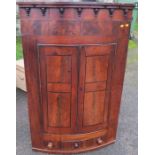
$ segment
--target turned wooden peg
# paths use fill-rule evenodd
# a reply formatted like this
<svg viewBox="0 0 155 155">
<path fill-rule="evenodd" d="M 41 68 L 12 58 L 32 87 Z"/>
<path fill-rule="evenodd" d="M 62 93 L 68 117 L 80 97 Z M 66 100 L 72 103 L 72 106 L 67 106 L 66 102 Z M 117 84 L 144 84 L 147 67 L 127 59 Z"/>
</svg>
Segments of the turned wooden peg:
<svg viewBox="0 0 155 155">
<path fill-rule="evenodd" d="M 83 9 L 81 8 L 77 8 L 77 12 L 79 17 L 80 17 Z"/>
<path fill-rule="evenodd" d="M 103 140 L 100 138 L 97 139 L 97 144 L 99 144 L 99 145 L 103 143 Z"/>
<path fill-rule="evenodd" d="M 123 9 L 124 16 L 127 16 L 128 12 L 128 9 Z"/>
<path fill-rule="evenodd" d="M 74 143 L 74 148 L 79 148 L 79 143 L 77 142 Z"/>
<path fill-rule="evenodd" d="M 51 142 L 48 143 L 48 147 L 49 149 L 53 148 L 53 143 Z"/>
<path fill-rule="evenodd" d="M 97 16 L 99 11 L 99 9 L 98 8 L 94 8 L 94 12 L 95 16 Z"/>
<path fill-rule="evenodd" d="M 45 16 L 47 10 L 48 9 L 43 7 L 39 9 L 41 10 L 43 16 Z"/>
<path fill-rule="evenodd" d="M 59 11 L 61 15 L 62 17 L 65 11 L 65 8 L 59 8 Z"/>
<path fill-rule="evenodd" d="M 25 8 L 25 10 L 28 17 L 30 14 L 31 9 L 32 8 L 29 7 Z"/>
<path fill-rule="evenodd" d="M 113 16 L 115 9 L 113 8 L 109 8 L 109 12 L 110 16 Z"/>
</svg>

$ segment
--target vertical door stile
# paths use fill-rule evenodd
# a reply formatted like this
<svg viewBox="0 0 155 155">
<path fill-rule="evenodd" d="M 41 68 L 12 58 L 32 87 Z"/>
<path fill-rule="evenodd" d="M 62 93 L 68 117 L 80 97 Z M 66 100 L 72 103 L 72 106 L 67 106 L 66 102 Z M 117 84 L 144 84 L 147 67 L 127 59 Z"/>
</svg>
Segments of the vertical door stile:
<svg viewBox="0 0 155 155">
<path fill-rule="evenodd" d="M 115 52 L 116 51 L 112 50 L 110 55 L 108 69 L 108 78 L 106 84 L 107 85 L 106 90 L 106 94 L 105 105 L 105 109 L 104 114 L 105 112 L 104 119 L 105 124 L 106 122 L 109 123 L 109 115 L 110 103 L 111 89 L 111 84 L 113 69 L 115 68 L 113 68 L 115 63 L 114 60 L 115 62 L 114 56 L 115 58 Z"/>
<path fill-rule="evenodd" d="M 84 48 L 85 47 L 81 46 L 79 48 L 79 54 L 80 52 L 79 59 L 79 73 L 78 77 L 79 75 L 78 90 L 78 129 L 79 131 L 82 127 L 83 111 L 83 105 L 82 107 L 84 99 L 84 95 L 85 87 L 84 89 L 85 75 L 85 63 L 86 65 L 85 60 L 85 53 Z"/>
<path fill-rule="evenodd" d="M 73 102 L 71 108 L 71 117 L 72 123 L 71 123 L 73 131 L 76 132 L 77 132 L 77 121 L 78 109 L 77 105 L 78 107 L 78 85 L 79 77 L 78 79 L 79 73 L 78 74 L 79 64 L 79 59 L 78 61 L 79 52 L 77 47 L 73 48 L 76 49 L 72 51 L 72 75 L 71 73 L 72 79 L 72 99 L 73 97 L 72 102 Z"/>
</svg>

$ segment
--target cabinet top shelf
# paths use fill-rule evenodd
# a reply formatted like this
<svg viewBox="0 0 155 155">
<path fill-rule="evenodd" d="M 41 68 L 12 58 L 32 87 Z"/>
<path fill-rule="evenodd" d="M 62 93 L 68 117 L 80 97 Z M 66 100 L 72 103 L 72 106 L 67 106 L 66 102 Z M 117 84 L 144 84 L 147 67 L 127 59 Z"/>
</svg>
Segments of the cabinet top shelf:
<svg viewBox="0 0 155 155">
<path fill-rule="evenodd" d="M 75 2 L 76 1 L 71 1 L 67 0 L 63 1 L 63 2 L 59 0 L 34 0 L 36 1 L 28 0 L 18 0 L 17 3 L 20 7 L 81 7 L 79 6 L 84 7 L 89 7 L 87 6 L 95 8 L 97 7 L 98 8 L 119 8 L 117 9 L 126 8 L 132 9 L 136 6 L 132 3 L 109 3 L 94 1 L 84 1 L 80 0 Z"/>
</svg>

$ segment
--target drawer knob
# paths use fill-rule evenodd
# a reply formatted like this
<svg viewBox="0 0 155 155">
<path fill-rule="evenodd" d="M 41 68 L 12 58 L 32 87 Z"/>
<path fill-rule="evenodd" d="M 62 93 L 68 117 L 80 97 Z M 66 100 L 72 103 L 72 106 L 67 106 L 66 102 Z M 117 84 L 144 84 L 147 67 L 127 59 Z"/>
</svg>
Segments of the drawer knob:
<svg viewBox="0 0 155 155">
<path fill-rule="evenodd" d="M 53 143 L 51 142 L 48 143 L 48 147 L 49 149 L 53 148 Z"/>
<path fill-rule="evenodd" d="M 74 148 L 79 148 L 79 143 L 75 142 L 77 143 L 74 143 Z"/>
<path fill-rule="evenodd" d="M 97 139 L 97 144 L 99 144 L 99 145 L 103 143 L 103 140 L 100 138 Z"/>
</svg>

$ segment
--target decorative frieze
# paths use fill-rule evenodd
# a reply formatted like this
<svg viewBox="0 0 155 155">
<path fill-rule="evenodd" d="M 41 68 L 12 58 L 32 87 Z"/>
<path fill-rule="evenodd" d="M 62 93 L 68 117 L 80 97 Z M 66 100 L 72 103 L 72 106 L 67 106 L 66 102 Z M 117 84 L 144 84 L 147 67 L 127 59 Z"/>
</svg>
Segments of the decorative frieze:
<svg viewBox="0 0 155 155">
<path fill-rule="evenodd" d="M 59 11 L 61 15 L 62 17 L 65 11 L 65 8 L 61 8 L 63 7 L 59 8 Z"/>
<path fill-rule="evenodd" d="M 25 9 L 27 17 L 28 16 L 30 15 L 31 8 L 30 7 L 26 7 Z"/>
<path fill-rule="evenodd" d="M 40 9 L 43 16 L 45 16 L 47 9 L 48 8 L 42 7 Z"/>
<path fill-rule="evenodd" d="M 80 17 L 82 12 L 83 8 L 77 8 L 77 12 L 79 17 Z"/>
<path fill-rule="evenodd" d="M 38 7 L 38 10 L 39 8 L 42 14 L 42 16 L 45 16 L 47 11 L 47 9 L 57 8 L 58 9 L 61 16 L 62 18 L 66 9 L 72 8 L 76 9 L 78 17 L 79 16 L 80 17 L 85 8 L 86 9 L 92 9 L 93 13 L 94 11 L 95 16 L 97 16 L 100 10 L 107 10 L 109 11 L 109 15 L 112 17 L 114 14 L 115 10 L 122 10 L 124 16 L 127 16 L 129 11 L 133 9 L 133 7 L 128 6 L 130 7 L 125 6 L 127 7 L 121 6 L 114 6 L 116 7 L 108 5 L 103 6 L 105 5 L 97 6 L 83 6 L 85 5 L 77 6 L 79 5 L 75 6 L 72 6 L 68 7 L 64 5 L 65 6 L 55 6 L 49 7 L 51 6 L 46 7 L 46 4 L 44 7 L 44 5 L 41 7 L 41 6 L 33 5 L 25 7 L 21 6 L 21 8 L 25 9 L 27 17 L 28 16 L 30 16 L 31 9 L 35 8 L 36 10 Z"/>
<path fill-rule="evenodd" d="M 98 8 L 94 8 L 94 12 L 95 16 L 97 16 L 99 12 L 99 9 Z"/>
<path fill-rule="evenodd" d="M 123 10 L 124 16 L 127 16 L 128 12 L 128 9 L 126 8 L 124 9 Z"/>
<path fill-rule="evenodd" d="M 108 9 L 109 11 L 110 16 L 113 16 L 115 9 L 114 8 L 110 8 Z"/>
</svg>

